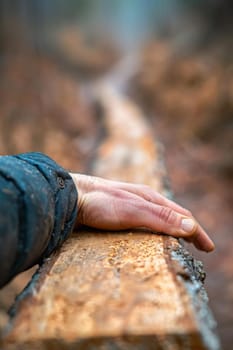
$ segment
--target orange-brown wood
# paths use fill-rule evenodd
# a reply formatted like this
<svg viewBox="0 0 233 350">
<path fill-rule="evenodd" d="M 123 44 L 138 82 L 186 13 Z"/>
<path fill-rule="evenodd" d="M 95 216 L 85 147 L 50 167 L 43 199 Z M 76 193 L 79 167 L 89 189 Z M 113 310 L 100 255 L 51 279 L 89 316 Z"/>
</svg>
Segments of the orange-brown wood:
<svg viewBox="0 0 233 350">
<path fill-rule="evenodd" d="M 104 232 L 84 229 L 73 234 L 58 252 L 51 257 L 39 270 L 28 288 L 21 296 L 15 307 L 15 311 L 4 337 L 4 349 L 160 349 L 219 349 L 219 344 L 213 330 L 214 324 L 207 305 L 207 298 L 202 283 L 204 274 L 200 263 L 195 261 L 183 248 L 177 239 L 144 230 L 139 230 L 120 232 Z M 167 192 L 164 186 L 165 173 L 159 150 L 149 126 L 138 108 L 128 100 L 102 84 L 98 90 L 98 98 L 104 109 L 104 124 L 106 135 L 96 152 L 96 157 L 92 167 L 95 175 L 121 180 L 146 184 L 163 193 Z"/>
</svg>

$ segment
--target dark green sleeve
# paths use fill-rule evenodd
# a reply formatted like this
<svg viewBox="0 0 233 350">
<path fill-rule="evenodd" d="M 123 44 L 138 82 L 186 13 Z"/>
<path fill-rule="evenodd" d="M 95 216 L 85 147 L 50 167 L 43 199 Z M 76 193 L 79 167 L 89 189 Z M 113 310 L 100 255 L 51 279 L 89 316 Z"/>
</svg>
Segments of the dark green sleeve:
<svg viewBox="0 0 233 350">
<path fill-rule="evenodd" d="M 72 230 L 77 216 L 77 191 L 72 179 L 68 172 L 61 167 L 51 159 L 45 155 L 40 153 L 29 153 L 12 156 L 1 156 L 0 159 L 0 287 L 7 283 L 12 277 L 37 263 L 39 263 L 64 241 Z"/>
</svg>

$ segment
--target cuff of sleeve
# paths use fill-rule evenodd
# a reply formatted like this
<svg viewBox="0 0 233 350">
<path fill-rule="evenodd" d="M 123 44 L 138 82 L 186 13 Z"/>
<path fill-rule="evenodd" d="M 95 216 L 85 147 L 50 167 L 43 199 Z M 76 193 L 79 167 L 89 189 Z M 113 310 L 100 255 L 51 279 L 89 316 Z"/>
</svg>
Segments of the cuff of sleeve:
<svg viewBox="0 0 233 350">
<path fill-rule="evenodd" d="M 41 153 L 28 153 L 24 154 L 18 155 L 16 157 L 36 167 L 45 178 L 51 187 L 54 197 L 55 208 L 54 213 L 54 225 L 46 248 L 41 257 L 40 261 L 47 257 L 58 247 L 63 243 L 72 231 L 77 217 L 77 204 L 78 194 L 72 178 L 67 171 L 60 166 L 53 160 L 47 156 Z"/>
</svg>

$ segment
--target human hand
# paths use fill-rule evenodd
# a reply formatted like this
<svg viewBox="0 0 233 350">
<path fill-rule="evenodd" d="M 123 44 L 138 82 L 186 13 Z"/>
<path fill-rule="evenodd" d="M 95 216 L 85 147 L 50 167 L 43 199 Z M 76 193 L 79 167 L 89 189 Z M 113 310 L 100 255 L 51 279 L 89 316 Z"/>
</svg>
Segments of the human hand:
<svg viewBox="0 0 233 350">
<path fill-rule="evenodd" d="M 71 175 L 77 188 L 79 196 L 78 201 L 78 214 L 77 223 L 100 229 L 109 230 L 121 230 L 133 228 L 144 227 L 157 232 L 161 232 L 175 237 L 179 237 L 191 242 L 200 250 L 208 252 L 214 250 L 214 244 L 202 227 L 194 218 L 191 212 L 158 193 L 148 186 L 121 182 L 113 181 L 85 175 L 72 173 Z"/>
</svg>

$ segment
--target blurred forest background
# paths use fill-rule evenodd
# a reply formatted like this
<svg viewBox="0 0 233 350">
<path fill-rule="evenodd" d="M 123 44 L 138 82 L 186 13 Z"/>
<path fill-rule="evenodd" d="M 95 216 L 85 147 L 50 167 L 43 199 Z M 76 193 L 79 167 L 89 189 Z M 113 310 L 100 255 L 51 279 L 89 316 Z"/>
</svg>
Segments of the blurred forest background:
<svg viewBox="0 0 233 350">
<path fill-rule="evenodd" d="M 143 108 L 154 129 L 155 135 L 164 144 L 167 167 L 175 199 L 183 205 L 189 207 L 202 223 L 216 243 L 216 251 L 207 256 L 193 250 L 194 255 L 204 261 L 207 276 L 206 285 L 224 349 L 231 349 L 233 342 L 233 254 L 232 219 L 233 197 L 232 189 L 233 179 L 233 56 L 233 2 L 229 0 L 120 0 L 116 1 L 98 0 L 0 0 L 0 154 L 34 151 L 45 152 L 67 168 L 81 172 L 86 171 L 101 133 L 98 112 L 89 90 L 92 83 L 108 74 L 112 83 L 122 89 Z M 0 292 L 0 327 L 7 321 L 6 311 L 17 292 L 21 290 L 29 278 L 30 272 L 18 277 Z"/>
</svg>

